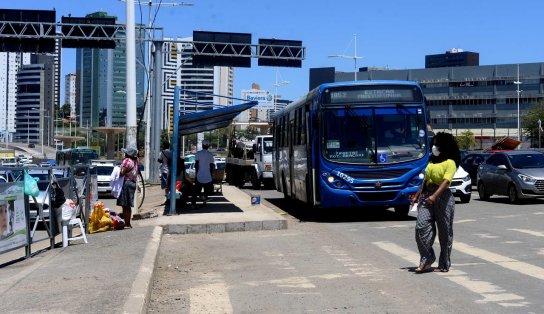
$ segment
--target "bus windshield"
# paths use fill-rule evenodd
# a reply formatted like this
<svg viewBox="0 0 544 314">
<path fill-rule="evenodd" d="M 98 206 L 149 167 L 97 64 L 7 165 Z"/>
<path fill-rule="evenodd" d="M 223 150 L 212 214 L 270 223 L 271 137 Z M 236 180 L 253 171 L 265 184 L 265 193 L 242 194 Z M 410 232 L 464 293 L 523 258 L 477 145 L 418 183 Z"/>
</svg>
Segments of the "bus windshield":
<svg viewBox="0 0 544 314">
<path fill-rule="evenodd" d="M 274 152 L 273 151 L 273 138 L 263 138 L 263 153 L 265 154 Z"/>
<path fill-rule="evenodd" d="M 331 109 L 323 111 L 323 151 L 325 158 L 331 161 L 357 164 L 394 163 L 407 161 L 422 158 L 427 151 L 424 114 L 421 108 L 392 107 L 386 108 L 352 108 L 347 107 L 342 109 Z"/>
</svg>

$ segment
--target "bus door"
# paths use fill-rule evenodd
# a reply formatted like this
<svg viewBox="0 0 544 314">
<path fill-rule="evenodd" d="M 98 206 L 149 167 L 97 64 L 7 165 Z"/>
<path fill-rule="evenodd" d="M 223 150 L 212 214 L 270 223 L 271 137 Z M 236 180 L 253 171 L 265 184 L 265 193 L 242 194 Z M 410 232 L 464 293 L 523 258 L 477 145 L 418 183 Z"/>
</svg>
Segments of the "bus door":
<svg viewBox="0 0 544 314">
<path fill-rule="evenodd" d="M 289 142 L 288 149 L 288 163 L 289 167 L 288 184 L 288 194 L 293 197 L 293 184 L 295 175 L 294 174 L 294 147 L 293 149 L 294 143 L 294 137 L 295 139 L 294 132 L 295 132 L 294 127 L 294 111 L 289 114 L 289 122 L 288 126 L 289 128 L 289 132 L 288 137 L 289 135 L 288 144 Z"/>
</svg>

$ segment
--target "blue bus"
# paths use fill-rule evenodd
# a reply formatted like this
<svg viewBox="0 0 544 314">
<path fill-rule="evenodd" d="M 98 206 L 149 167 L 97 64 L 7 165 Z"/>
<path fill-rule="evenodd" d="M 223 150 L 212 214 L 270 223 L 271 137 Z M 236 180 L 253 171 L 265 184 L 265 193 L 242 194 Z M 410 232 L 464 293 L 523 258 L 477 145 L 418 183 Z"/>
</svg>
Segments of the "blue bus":
<svg viewBox="0 0 544 314">
<path fill-rule="evenodd" d="M 95 149 L 86 147 L 79 147 L 77 148 L 70 148 L 61 150 L 57 150 L 56 155 L 56 160 L 57 166 L 73 166 L 78 164 L 91 165 L 91 161 L 99 158 L 97 151 Z"/>
<path fill-rule="evenodd" d="M 274 144 L 273 167 L 275 181 L 278 191 L 283 192 L 285 198 L 300 200 L 314 207 L 328 209 L 333 208 L 394 207 L 396 214 L 405 215 L 409 212 L 409 196 L 417 191 L 422 183 L 429 155 L 425 101 L 420 87 L 416 82 L 400 81 L 355 81 L 322 84 L 303 97 L 293 102 L 274 115 Z"/>
</svg>

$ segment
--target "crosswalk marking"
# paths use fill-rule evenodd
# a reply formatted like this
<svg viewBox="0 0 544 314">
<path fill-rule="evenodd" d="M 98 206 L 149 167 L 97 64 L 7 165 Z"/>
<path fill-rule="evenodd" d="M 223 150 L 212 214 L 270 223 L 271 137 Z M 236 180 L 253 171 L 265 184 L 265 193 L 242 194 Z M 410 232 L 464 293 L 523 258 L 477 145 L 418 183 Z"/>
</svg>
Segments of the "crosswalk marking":
<svg viewBox="0 0 544 314">
<path fill-rule="evenodd" d="M 521 233 L 525 233 L 531 235 L 539 237 L 544 237 L 544 232 L 540 232 L 526 229 L 508 229 L 506 230 L 512 231 L 516 231 Z"/>
<path fill-rule="evenodd" d="M 523 296 L 508 292 L 504 289 L 492 283 L 480 280 L 471 279 L 465 272 L 455 269 L 450 269 L 449 273 L 436 273 L 480 296 L 483 298 L 475 302 L 480 303 L 496 303 L 504 307 L 523 307 L 529 305 Z M 373 242 L 374 245 L 411 263 L 417 264 L 420 258 L 419 254 L 414 251 L 406 249 L 393 243 L 385 241 L 381 241 L 379 242 Z M 454 249 L 457 249 L 456 242 L 454 244 Z"/>
<path fill-rule="evenodd" d="M 346 251 L 331 247 L 332 246 L 323 246 L 322 248 L 324 251 L 335 259 L 357 276 L 363 277 L 367 280 L 372 281 L 379 281 L 384 280 L 380 274 L 380 270 L 374 266 L 370 264 L 361 264 L 355 259 L 349 256 L 349 255 Z"/>
<path fill-rule="evenodd" d="M 523 262 L 501 255 L 482 249 L 474 247 L 464 243 L 458 242 L 454 242 L 453 248 L 468 255 L 471 255 L 495 264 L 508 269 L 518 272 L 531 277 L 543 280 L 544 278 L 544 268 Z"/>
<path fill-rule="evenodd" d="M 190 289 L 189 293 L 190 301 L 190 313 L 233 313 L 233 309 L 230 300 L 228 292 L 228 287 L 221 273 L 214 273 L 209 273 L 203 274 L 202 279 L 203 283 L 199 286 Z"/>
</svg>

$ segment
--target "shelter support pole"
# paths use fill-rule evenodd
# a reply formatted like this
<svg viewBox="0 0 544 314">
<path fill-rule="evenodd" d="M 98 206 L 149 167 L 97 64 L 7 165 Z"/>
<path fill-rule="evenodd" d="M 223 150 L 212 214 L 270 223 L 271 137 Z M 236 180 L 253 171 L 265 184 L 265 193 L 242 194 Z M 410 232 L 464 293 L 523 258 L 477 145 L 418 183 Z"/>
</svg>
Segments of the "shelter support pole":
<svg viewBox="0 0 544 314">
<path fill-rule="evenodd" d="M 177 164 L 179 153 L 179 108 L 180 94 L 179 87 L 175 86 L 174 90 L 173 113 L 173 125 L 172 156 L 172 166 L 170 170 L 171 175 L 170 182 L 170 206 L 169 215 L 174 215 L 176 212 L 176 184 Z"/>
</svg>

